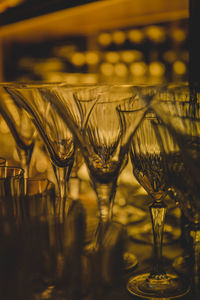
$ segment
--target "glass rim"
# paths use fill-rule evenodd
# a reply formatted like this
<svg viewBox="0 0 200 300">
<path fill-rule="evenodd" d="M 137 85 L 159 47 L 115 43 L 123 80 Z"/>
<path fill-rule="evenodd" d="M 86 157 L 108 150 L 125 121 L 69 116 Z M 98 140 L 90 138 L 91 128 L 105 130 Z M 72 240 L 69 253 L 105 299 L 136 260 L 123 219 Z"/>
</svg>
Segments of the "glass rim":
<svg viewBox="0 0 200 300">
<path fill-rule="evenodd" d="M 0 180 L 5 180 L 7 178 L 17 178 L 21 179 L 19 178 L 24 178 L 24 169 L 20 167 L 16 166 L 0 166 L 0 171 L 1 169 L 10 170 L 15 170 L 19 172 L 20 173 L 18 173 L 14 175 L 10 175 L 7 177 L 0 177 Z"/>
<path fill-rule="evenodd" d="M 20 82 L 14 81 L 7 82 L 0 82 L 0 87 L 7 88 L 14 88 L 22 89 L 43 88 L 47 87 L 46 88 L 50 87 L 55 88 L 53 87 L 70 88 L 76 88 L 93 87 L 100 87 L 102 86 L 116 88 L 147 88 L 147 87 L 151 88 L 159 86 L 163 86 L 163 83 L 162 85 L 156 84 L 155 85 L 151 84 L 135 84 L 127 83 L 129 84 L 123 83 L 112 83 L 106 82 L 86 83 L 68 83 L 65 81 L 23 81 Z"/>
<path fill-rule="evenodd" d="M 7 81 L 9 82 L 0 82 L 0 86 L 3 87 L 25 87 L 30 85 L 30 87 L 38 86 L 42 85 L 40 86 L 50 86 L 64 84 L 64 82 L 58 81 L 57 83 L 56 81 L 54 82 L 36 81 L 28 81 L 22 82 L 24 81 L 19 82 L 15 81 L 9 81 L 11 82 Z"/>
<path fill-rule="evenodd" d="M 1 156 L 0 155 L 0 166 L 3 166 L 1 164 L 4 163 L 6 163 L 7 159 L 6 161 L 6 158 L 5 158 Z"/>
<path fill-rule="evenodd" d="M 120 112 L 123 113 L 121 112 L 125 113 L 129 113 L 134 112 L 141 111 L 146 109 L 146 113 L 148 111 L 149 105 L 150 104 L 144 103 L 145 104 L 141 106 L 143 107 L 137 108 L 130 108 L 132 109 L 121 108 L 121 106 L 119 105 L 116 106 L 116 110 L 120 113 Z M 134 100 L 133 101 L 134 103 Z"/>
<path fill-rule="evenodd" d="M 10 81 L 12 82 L 0 82 L 0 86 L 2 87 L 11 88 L 23 88 L 30 89 L 36 87 L 56 87 L 56 86 L 65 88 L 76 87 L 86 87 L 102 86 L 111 86 L 114 84 L 106 83 L 73 83 L 68 83 L 65 81 L 52 81 L 47 82 L 43 81 L 34 81 L 18 82 L 14 82 Z"/>
<path fill-rule="evenodd" d="M 46 182 L 47 184 L 45 188 L 46 189 L 40 192 L 37 191 L 37 192 L 29 194 L 28 193 L 25 196 L 29 198 L 34 197 L 36 197 L 40 195 L 45 195 L 52 191 L 55 191 L 55 185 L 52 181 L 47 178 L 25 178 L 24 181 L 27 186 L 27 192 L 28 192 L 29 188 L 29 183 L 32 184 L 30 183 L 37 182 Z"/>
</svg>

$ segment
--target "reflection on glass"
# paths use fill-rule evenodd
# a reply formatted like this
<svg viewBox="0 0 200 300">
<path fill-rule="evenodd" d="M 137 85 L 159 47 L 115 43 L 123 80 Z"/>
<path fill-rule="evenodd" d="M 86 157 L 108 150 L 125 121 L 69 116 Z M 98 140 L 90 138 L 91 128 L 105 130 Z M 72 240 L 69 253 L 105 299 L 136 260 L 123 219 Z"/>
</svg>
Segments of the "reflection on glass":
<svg viewBox="0 0 200 300">
<path fill-rule="evenodd" d="M 6 88 L 8 86 L 18 86 L 17 84 L 11 83 L 5 83 L 0 86 L 0 99 L 1 97 L 0 106 L 0 113 L 4 119 L 14 139 L 16 144 L 16 148 L 18 153 L 21 165 L 25 172 L 25 178 L 28 178 L 29 176 L 30 163 L 35 143 L 35 129 L 26 112 L 23 107 L 16 103 L 12 97 L 2 88 Z"/>
<path fill-rule="evenodd" d="M 58 185 L 58 192 L 59 196 L 57 200 L 57 213 L 61 215 L 65 215 L 65 211 L 68 207 L 68 201 L 66 205 L 67 189 L 67 184 L 70 174 L 71 168 L 72 168 L 75 150 L 75 146 L 73 137 L 67 126 L 51 106 L 51 102 L 49 100 L 49 92 L 53 87 L 61 84 L 62 83 L 39 84 L 29 83 L 14 87 L 9 86 L 6 88 L 9 94 L 11 94 L 16 103 L 24 109 L 40 134 L 49 154 L 55 174 Z"/>
<path fill-rule="evenodd" d="M 163 101 L 163 97 L 152 103 L 152 107 L 162 122 L 156 127 L 158 136 L 159 136 L 161 145 L 164 150 L 167 157 L 170 155 L 173 159 L 173 163 L 168 164 L 167 175 L 168 184 L 170 188 L 170 192 L 179 204 L 184 214 L 190 223 L 190 232 L 193 239 L 193 249 L 194 247 L 193 258 L 194 262 L 193 269 L 194 281 L 196 297 L 199 297 L 199 230 L 200 219 L 199 190 L 199 170 L 200 136 L 199 138 L 200 129 L 199 106 L 199 90 L 191 87 L 182 87 L 176 88 L 165 88 L 162 93 L 170 99 L 170 101 Z M 175 145 L 173 152 L 166 141 L 166 132 Z M 184 257 L 181 261 L 184 262 Z"/>
<path fill-rule="evenodd" d="M 133 168 L 133 172 L 137 180 L 144 188 L 152 199 L 152 203 L 149 208 L 152 222 L 154 254 L 154 259 L 152 269 L 150 272 L 144 273 L 131 277 L 127 286 L 130 293 L 147 298 L 169 298 L 171 299 L 182 296 L 188 292 L 188 286 L 181 278 L 171 271 L 166 272 L 163 267 L 162 250 L 163 231 L 167 206 L 166 205 L 167 200 L 166 196 L 168 191 L 165 179 L 166 166 L 164 165 L 170 163 L 166 159 L 161 147 L 155 130 L 153 124 L 157 124 L 158 120 L 153 112 L 149 110 L 133 138 L 131 145 L 131 159 Z M 148 101 L 153 101 L 153 95 L 159 94 L 159 89 L 151 88 L 147 88 L 145 92 L 141 91 L 141 96 L 145 98 L 149 97 Z"/>
<path fill-rule="evenodd" d="M 55 106 L 60 115 L 70 128 L 78 142 L 88 169 L 92 185 L 97 196 L 97 200 L 99 215 L 99 225 L 93 247 L 96 247 L 101 240 L 101 236 L 108 224 L 112 219 L 112 210 L 118 176 L 125 166 L 127 162 L 130 138 L 134 133 L 137 127 L 144 115 L 145 109 L 140 102 L 141 110 L 138 110 L 136 114 L 132 114 L 132 119 L 130 115 L 128 121 L 124 119 L 117 107 L 121 105 L 130 105 L 134 106 L 134 100 L 137 89 L 131 86 L 99 86 L 90 93 L 95 92 L 93 96 L 93 104 L 87 103 L 86 98 L 83 94 L 74 92 L 74 98 L 79 110 L 79 116 L 86 115 L 87 117 L 80 127 L 63 98 L 65 92 L 65 88 L 59 87 L 57 93 L 61 93 L 58 101 L 52 97 Z M 125 255 L 126 261 L 133 266 L 137 263 L 135 256 Z M 85 109 L 87 111 L 88 105 L 92 106 L 88 113 L 84 114 Z M 122 129 L 122 122 L 127 125 Z"/>
</svg>

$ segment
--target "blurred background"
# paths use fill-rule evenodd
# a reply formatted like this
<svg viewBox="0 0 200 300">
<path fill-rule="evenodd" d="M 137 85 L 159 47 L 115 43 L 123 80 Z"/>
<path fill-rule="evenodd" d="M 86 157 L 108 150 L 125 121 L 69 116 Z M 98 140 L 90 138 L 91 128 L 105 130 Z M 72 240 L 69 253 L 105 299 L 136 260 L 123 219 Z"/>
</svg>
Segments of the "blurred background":
<svg viewBox="0 0 200 300">
<path fill-rule="evenodd" d="M 189 81 L 189 0 L 175 0 L 171 1 L 161 0 L 32 0 L 0 0 L 0 82 L 25 82 L 32 81 L 55 82 L 64 81 L 69 84 L 92 83 L 120 83 L 131 84 L 180 83 Z M 130 226 L 128 233 L 129 237 L 134 237 L 136 242 L 146 243 L 146 248 L 138 247 L 134 252 L 138 257 L 143 255 L 143 261 L 147 260 L 152 250 L 152 239 L 149 219 L 146 220 L 148 205 L 150 201 L 145 191 L 137 182 L 133 175 L 130 161 L 119 178 L 119 188 L 116 197 L 116 208 L 118 204 L 123 213 L 116 217 L 123 225 L 139 223 L 135 226 Z M 31 159 L 30 176 L 48 178 L 55 183 L 55 176 L 47 152 L 38 133 L 35 138 L 36 142 Z M 6 157 L 9 164 L 20 165 L 20 160 L 16 148 L 16 144 L 5 121 L 0 114 L 0 156 Z M 164 243 L 171 247 L 171 243 L 180 239 L 180 222 L 182 221 L 179 208 L 175 207 L 174 202 L 169 202 L 170 213 L 165 226 L 167 234 Z M 94 193 L 88 186 L 89 178 L 84 163 L 79 170 L 79 176 L 82 180 L 82 199 L 94 207 Z M 165 258 L 173 258 L 180 253 L 180 246 L 165 250 Z M 10 110 L 11 114 L 15 116 L 16 123 L 20 123 L 20 117 L 14 105 Z M 0 88 L 0 97 L 11 97 Z M 144 236 L 141 241 L 139 234 L 137 240 L 137 232 L 143 232 Z M 137 193 L 138 204 L 134 202 L 134 198 Z M 132 250 L 133 244 L 127 246 Z M 147 225 L 145 231 L 143 221 Z M 147 241 L 147 236 L 151 237 Z"/>
<path fill-rule="evenodd" d="M 0 0 L 0 81 L 65 81 L 70 84 L 85 83 L 107 82 L 128 83 L 132 84 L 147 83 L 180 82 L 188 80 L 188 19 L 189 13 L 188 0 L 165 1 L 161 0 L 135 0 L 83 1 L 45 0 L 41 1 L 35 0 Z M 0 155 L 5 155 L 16 163 L 18 159 L 15 147 L 10 145 L 14 142 L 4 121 L 0 116 L 0 132 L 1 146 Z M 44 159 L 46 152 L 36 146 L 37 158 L 34 165 L 34 154 L 32 163 L 37 172 L 46 172 L 49 161 Z"/>
</svg>

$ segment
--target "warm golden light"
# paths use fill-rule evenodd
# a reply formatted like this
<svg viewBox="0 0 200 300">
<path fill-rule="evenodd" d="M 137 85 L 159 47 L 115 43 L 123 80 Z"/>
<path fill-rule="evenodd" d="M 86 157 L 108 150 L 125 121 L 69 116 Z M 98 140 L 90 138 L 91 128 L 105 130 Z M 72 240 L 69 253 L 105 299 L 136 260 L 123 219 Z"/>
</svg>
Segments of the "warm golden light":
<svg viewBox="0 0 200 300">
<path fill-rule="evenodd" d="M 145 63 L 143 62 L 136 62 L 130 65 L 130 72 L 135 76 L 144 76 L 147 71 L 147 67 Z"/>
<path fill-rule="evenodd" d="M 137 44 L 141 44 L 139 43 L 143 42 L 144 38 L 144 32 L 143 34 L 142 30 L 137 29 L 133 29 L 129 31 L 128 34 L 128 39 L 132 42 Z"/>
<path fill-rule="evenodd" d="M 165 66 L 160 62 L 151 62 L 149 66 L 149 73 L 153 76 L 163 76 L 165 72 Z"/>
<path fill-rule="evenodd" d="M 118 52 L 110 51 L 112 52 L 107 52 L 105 55 L 105 59 L 110 63 L 116 63 L 120 60 L 120 56 Z"/>
<path fill-rule="evenodd" d="M 98 37 L 98 41 L 100 45 L 105 46 L 107 46 L 111 43 L 112 39 L 111 35 L 108 33 L 101 33 Z"/>
<path fill-rule="evenodd" d="M 176 74 L 181 75 L 186 73 L 186 66 L 184 62 L 180 61 L 176 61 L 173 65 L 173 69 Z"/>
<path fill-rule="evenodd" d="M 115 73 L 117 76 L 122 77 L 126 76 L 128 73 L 128 69 L 126 65 L 122 63 L 117 63 L 114 67 Z"/>
<path fill-rule="evenodd" d="M 73 54 L 71 58 L 71 62 L 75 65 L 77 66 L 81 66 L 85 64 L 85 58 L 84 54 L 80 52 L 77 52 Z"/>
<path fill-rule="evenodd" d="M 113 66 L 111 63 L 102 63 L 100 67 L 100 71 L 103 75 L 108 76 L 109 76 L 113 75 L 114 71 L 114 67 Z"/>
<path fill-rule="evenodd" d="M 86 63 L 90 65 L 94 65 L 98 63 L 100 58 L 99 57 L 99 53 L 97 52 L 91 51 L 87 51 L 85 54 L 85 59 Z"/>
</svg>

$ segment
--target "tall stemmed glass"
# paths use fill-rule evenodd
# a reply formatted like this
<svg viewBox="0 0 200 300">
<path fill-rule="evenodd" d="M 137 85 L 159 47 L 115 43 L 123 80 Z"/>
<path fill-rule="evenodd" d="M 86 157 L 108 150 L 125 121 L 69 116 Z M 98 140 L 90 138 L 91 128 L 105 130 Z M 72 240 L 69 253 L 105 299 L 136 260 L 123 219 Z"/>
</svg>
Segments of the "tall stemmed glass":
<svg viewBox="0 0 200 300">
<path fill-rule="evenodd" d="M 16 148 L 20 159 L 21 167 L 25 170 L 24 177 L 28 179 L 29 175 L 30 163 L 35 143 L 35 129 L 26 112 L 20 105 L 15 103 L 8 93 L 6 93 L 3 87 L 10 86 L 18 86 L 18 84 L 10 83 L 5 83 L 0 86 L 0 95 L 1 99 L 0 104 L 0 113 L 8 126 L 16 144 Z"/>
<path fill-rule="evenodd" d="M 184 102 L 178 101 L 177 92 L 176 90 L 169 90 L 167 88 L 163 91 L 171 97 L 171 101 L 156 101 L 152 102 L 152 106 L 156 113 L 162 121 L 156 128 L 160 138 L 160 144 L 165 150 L 166 155 L 171 154 L 166 144 L 163 133 L 167 131 L 169 135 L 174 142 L 177 150 L 174 156 L 174 163 L 168 165 L 168 173 L 171 176 L 167 176 L 168 184 L 171 187 L 170 190 L 179 203 L 183 212 L 190 223 L 190 232 L 193 238 L 193 260 L 194 258 L 193 269 L 195 292 L 199 298 L 199 272 L 200 264 L 199 259 L 200 255 L 200 251 L 199 247 L 200 243 L 200 208 L 199 201 L 200 197 L 199 190 L 200 183 L 199 178 L 199 173 L 200 167 L 199 162 L 200 146 L 200 129 L 199 106 L 199 90 L 191 87 L 188 87 L 190 98 Z"/>
<path fill-rule="evenodd" d="M 116 109 L 119 104 L 124 105 L 125 101 L 130 105 L 134 105 L 134 99 L 137 93 L 137 89 L 131 86 L 123 86 L 112 86 L 96 91 L 98 98 L 93 108 L 88 115 L 88 119 L 86 125 L 80 130 L 67 105 L 59 98 L 60 102 L 52 97 L 54 104 L 61 117 L 65 121 L 77 140 L 81 149 L 84 158 L 86 163 L 94 190 L 96 192 L 99 211 L 100 225 L 99 229 L 105 228 L 105 225 L 111 220 L 112 214 L 112 208 L 118 176 L 125 164 L 129 147 L 129 142 L 131 137 L 134 133 L 142 119 L 146 108 L 144 103 L 140 103 L 140 107 L 135 114 L 132 115 L 132 119 L 126 123 L 126 130 L 122 131 L 121 123 L 122 121 Z M 82 98 L 74 95 L 75 101 L 78 105 L 80 113 L 84 111 L 85 103 Z M 58 89 L 61 95 L 62 93 L 63 87 L 59 87 Z"/>
<path fill-rule="evenodd" d="M 157 119 L 155 114 L 149 110 L 135 134 L 132 140 L 130 153 L 133 169 L 133 173 L 137 180 L 144 188 L 152 199 L 152 203 L 149 208 L 152 223 L 153 235 L 154 259 L 152 270 L 149 272 L 135 275 L 129 279 L 127 286 L 129 292 L 138 296 L 146 298 L 176 298 L 185 295 L 188 291 L 188 287 L 184 281 L 171 271 L 165 271 L 163 266 L 162 257 L 162 245 L 164 224 L 167 206 L 165 202 L 167 200 L 166 196 L 168 192 L 165 180 L 166 161 L 163 156 L 159 142 L 152 122 L 157 123 Z M 140 92 L 142 97 L 147 97 L 149 92 L 151 96 L 155 91 L 150 88 L 147 93 Z M 152 100 L 159 92 L 159 88 L 158 88 L 155 96 L 148 99 Z"/>
<path fill-rule="evenodd" d="M 19 88 L 7 88 L 8 92 L 13 95 L 16 102 L 23 106 L 23 107 L 28 113 L 42 138 L 50 156 L 58 185 L 59 195 L 57 206 L 58 211 L 61 217 L 64 215 L 68 208 L 69 200 L 66 206 L 67 188 L 67 184 L 70 177 L 70 173 L 73 165 L 77 144 L 73 136 L 66 123 L 62 119 L 52 105 L 51 98 L 55 98 L 57 102 L 57 96 L 56 92 L 58 87 L 65 86 L 66 95 L 64 96 L 73 117 L 80 123 L 80 117 L 77 113 L 78 109 L 74 104 L 74 100 L 72 91 L 77 90 L 80 92 L 83 89 L 89 100 L 89 95 L 91 97 L 89 90 L 92 87 L 84 86 L 67 86 L 63 83 L 57 84 L 53 84 L 36 86 L 25 85 Z"/>
<path fill-rule="evenodd" d="M 62 102 L 65 107 L 66 105 L 70 112 L 70 114 L 76 125 L 79 131 L 84 130 L 88 120 L 88 118 L 97 100 L 97 91 L 103 90 L 108 86 L 100 85 L 86 84 L 84 85 L 62 85 L 62 90 L 61 87 L 56 87 L 53 89 L 42 89 L 41 92 L 43 96 L 53 100 L 52 103 L 53 106 L 53 101 L 57 102 L 58 101 Z M 79 197 L 80 181 L 78 177 L 78 171 L 80 167 L 83 163 L 83 157 L 80 148 L 77 141 L 73 141 L 76 143 L 76 149 L 74 157 L 74 161 L 69 182 L 69 196 L 74 199 Z"/>
<path fill-rule="evenodd" d="M 51 109 L 51 104 L 48 100 L 48 95 L 44 95 L 41 91 L 44 87 L 48 89 L 53 88 L 54 84 L 37 85 L 25 84 L 15 87 L 8 86 L 6 89 L 13 98 L 17 104 L 21 106 L 27 113 L 40 134 L 49 154 L 55 174 L 58 185 L 58 191 L 59 195 L 58 199 L 57 208 L 59 214 L 63 215 L 65 211 L 65 206 L 67 187 L 67 183 L 73 163 L 75 148 L 73 136 L 66 125 L 58 115 L 55 110 Z"/>
</svg>

